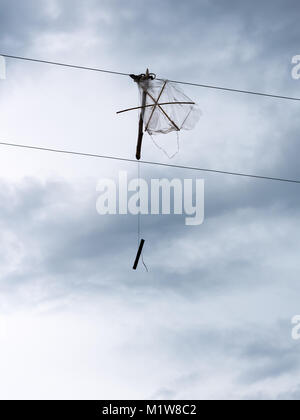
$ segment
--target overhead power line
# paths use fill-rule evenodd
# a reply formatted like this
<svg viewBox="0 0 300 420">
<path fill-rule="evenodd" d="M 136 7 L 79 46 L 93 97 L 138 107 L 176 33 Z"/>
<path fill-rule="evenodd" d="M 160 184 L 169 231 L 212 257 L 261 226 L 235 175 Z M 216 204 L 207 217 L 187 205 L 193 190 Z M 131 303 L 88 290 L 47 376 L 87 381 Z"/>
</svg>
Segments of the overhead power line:
<svg viewBox="0 0 300 420">
<path fill-rule="evenodd" d="M 244 90 L 238 89 L 219 86 L 188 82 L 173 80 L 168 80 L 172 83 L 186 85 L 203 88 L 243 94 L 253 95 L 271 98 L 295 101 L 300 101 L 300 98 L 287 96 L 254 91 Z M 125 76 L 129 76 L 129 73 L 120 72 L 92 67 L 83 66 L 51 61 L 37 59 L 19 56 L 4 54 L 0 53 L 0 56 L 7 58 L 26 61 L 45 64 L 63 67 L 76 69 L 97 72 L 105 73 L 109 74 Z M 159 78 L 157 80 L 165 80 Z"/>
<path fill-rule="evenodd" d="M 71 68 L 75 69 L 91 71 L 96 72 L 100 72 L 110 74 L 126 76 L 129 76 L 129 74 L 125 73 L 108 70 L 101 69 L 97 68 L 83 66 L 70 64 L 63 63 L 44 60 L 36 59 L 25 57 L 9 55 L 0 53 L 0 56 L 7 58 L 26 61 L 45 64 L 63 67 Z"/>
<path fill-rule="evenodd" d="M 200 87 L 210 89 L 225 91 L 230 92 L 246 94 L 272 98 L 296 101 L 300 101 L 300 98 L 271 94 L 259 92 L 229 88 L 211 85 L 200 84 L 188 82 L 184 82 L 172 80 L 169 80 L 169 82 L 177 84 Z M 162 79 L 157 79 L 160 80 Z"/>
<path fill-rule="evenodd" d="M 77 157 L 96 158 L 110 160 L 133 163 L 137 164 L 140 162 L 141 164 L 148 165 L 163 167 L 180 169 L 203 172 L 235 176 L 264 180 L 282 182 L 300 184 L 300 180 L 266 176 L 245 173 L 225 171 L 213 169 L 209 169 L 205 168 L 181 165 L 169 164 L 151 161 L 139 161 L 132 159 L 125 158 L 117 156 L 113 156 L 96 154 L 81 152 L 67 150 L 48 148 L 21 144 L 4 142 L 0 142 L 0 146 L 5 146 L 9 147 L 40 151 L 47 152 L 70 155 L 79 156 Z"/>
</svg>

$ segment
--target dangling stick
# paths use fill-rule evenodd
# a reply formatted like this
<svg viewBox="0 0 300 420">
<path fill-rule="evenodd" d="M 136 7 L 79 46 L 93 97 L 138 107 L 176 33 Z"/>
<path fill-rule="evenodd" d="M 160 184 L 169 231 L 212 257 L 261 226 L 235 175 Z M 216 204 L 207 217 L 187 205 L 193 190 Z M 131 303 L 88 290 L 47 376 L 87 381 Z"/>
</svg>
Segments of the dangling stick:
<svg viewBox="0 0 300 420">
<path fill-rule="evenodd" d="M 140 116 L 139 124 L 139 128 L 138 141 L 137 146 L 136 159 L 139 160 L 141 159 L 141 154 L 142 144 L 144 132 L 143 128 L 144 124 L 145 106 L 146 104 L 147 94 L 144 90 L 143 94 L 142 103 L 142 108 Z"/>
<path fill-rule="evenodd" d="M 139 160 L 141 159 L 141 152 L 143 137 L 144 132 L 143 130 L 144 120 L 145 108 L 143 108 L 141 112 L 139 124 L 139 130 L 137 148 L 136 155 L 136 159 Z M 143 104 L 146 103 L 146 93 L 143 93 Z"/>
<path fill-rule="evenodd" d="M 145 242 L 146 241 L 142 239 L 140 243 L 139 249 L 137 254 L 135 262 L 133 268 L 133 270 L 137 270 L 137 269 L 142 253 Z"/>
<path fill-rule="evenodd" d="M 137 146 L 136 159 L 139 160 L 141 159 L 141 153 L 143 137 L 143 129 L 144 123 L 145 109 L 147 98 L 147 89 L 145 90 L 143 90 L 142 103 L 142 108 L 140 116 L 139 124 L 139 128 L 138 141 Z M 148 80 L 150 76 L 149 69 L 147 69 L 146 72 L 145 76 L 145 80 Z"/>
</svg>

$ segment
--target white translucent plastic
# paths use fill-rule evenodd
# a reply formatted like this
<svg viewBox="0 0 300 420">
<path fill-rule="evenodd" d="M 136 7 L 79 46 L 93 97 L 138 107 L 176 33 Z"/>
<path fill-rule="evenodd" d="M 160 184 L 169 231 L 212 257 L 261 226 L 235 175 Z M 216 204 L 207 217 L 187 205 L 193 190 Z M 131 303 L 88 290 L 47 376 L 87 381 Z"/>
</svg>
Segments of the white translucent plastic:
<svg viewBox="0 0 300 420">
<path fill-rule="evenodd" d="M 158 100 L 158 104 L 168 103 L 167 105 L 151 106 L 145 108 L 140 111 L 144 113 L 144 123 L 145 129 L 150 135 L 165 134 L 175 131 L 188 130 L 193 130 L 199 121 L 202 114 L 198 105 L 193 103 L 193 101 L 176 85 L 168 81 L 160 80 L 143 80 L 138 83 L 141 97 L 141 104 L 143 104 L 144 93 L 146 92 L 146 105 L 154 105 Z M 191 104 L 186 104 L 187 101 Z"/>
</svg>

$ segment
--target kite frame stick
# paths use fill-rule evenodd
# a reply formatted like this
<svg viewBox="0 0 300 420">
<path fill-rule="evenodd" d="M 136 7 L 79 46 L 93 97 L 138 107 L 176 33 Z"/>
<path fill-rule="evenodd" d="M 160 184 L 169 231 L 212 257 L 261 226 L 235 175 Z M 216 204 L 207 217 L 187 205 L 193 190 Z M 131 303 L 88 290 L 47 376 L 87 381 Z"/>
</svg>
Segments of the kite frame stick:
<svg viewBox="0 0 300 420">
<path fill-rule="evenodd" d="M 166 103 L 154 104 L 150 104 L 143 106 L 135 107 L 123 110 L 116 112 L 116 114 L 119 114 L 135 110 L 151 107 L 154 107 L 155 105 L 159 106 L 170 105 L 196 105 L 195 102 L 164 102 Z"/>
<path fill-rule="evenodd" d="M 173 124 L 177 131 L 180 131 L 180 129 L 175 123 L 162 108 L 158 105 L 159 108 L 162 112 L 172 124 Z M 146 92 L 152 100 L 156 103 L 156 102 L 152 95 L 148 92 Z"/>
<path fill-rule="evenodd" d="M 138 252 L 136 258 L 133 268 L 133 270 L 137 270 L 137 269 L 142 253 L 145 242 L 145 241 L 146 240 L 142 239 L 140 244 Z"/>
<path fill-rule="evenodd" d="M 152 118 L 157 107 L 159 101 L 167 84 L 167 81 L 165 81 L 160 93 L 159 94 L 159 95 L 152 110 L 151 114 L 147 123 L 146 128 L 145 126 L 145 131 L 147 131 Z"/>
</svg>

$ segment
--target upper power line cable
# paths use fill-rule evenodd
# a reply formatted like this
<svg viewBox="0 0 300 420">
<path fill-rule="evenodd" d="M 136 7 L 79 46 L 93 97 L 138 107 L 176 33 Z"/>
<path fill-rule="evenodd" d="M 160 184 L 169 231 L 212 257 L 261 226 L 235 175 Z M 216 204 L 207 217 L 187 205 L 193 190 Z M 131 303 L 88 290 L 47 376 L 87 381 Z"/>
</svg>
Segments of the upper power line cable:
<svg viewBox="0 0 300 420">
<path fill-rule="evenodd" d="M 219 170 L 196 167 L 181 165 L 169 164 L 151 161 L 142 161 L 141 159 L 140 163 L 145 165 L 149 165 L 187 170 L 203 172 L 219 174 L 235 176 L 256 179 L 272 181 L 291 183 L 296 184 L 300 184 L 300 180 L 266 176 L 245 173 L 225 171 Z M 48 148 L 21 144 L 4 142 L 0 142 L 0 146 L 5 146 L 32 150 L 48 152 L 87 157 L 104 159 L 138 164 L 139 161 L 131 159 L 115 156 L 104 155 L 81 152 L 67 150 Z"/>
<path fill-rule="evenodd" d="M 279 99 L 295 101 L 300 101 L 300 98 L 288 96 L 272 94 L 261 92 L 245 90 L 230 88 L 219 86 L 188 82 L 173 80 L 168 81 L 172 83 L 185 85 L 217 90 L 235 93 L 239 93 L 243 94 L 254 95 L 264 97 Z M 91 67 L 84 66 L 44 60 L 12 55 L 4 54 L 0 53 L 0 56 L 7 58 L 26 61 L 45 64 L 58 66 L 62 67 L 71 68 L 82 70 L 105 73 L 109 74 L 127 76 L 131 75 L 128 73 L 120 72 Z M 157 78 L 159 80 L 165 80 Z"/>
<path fill-rule="evenodd" d="M 294 97 L 285 96 L 260 92 L 244 90 L 223 87 L 211 85 L 199 84 L 195 83 L 178 81 L 174 80 L 169 80 L 169 82 L 177 84 L 200 87 L 210 89 L 225 91 L 229 92 L 246 94 L 250 95 L 254 95 L 271 98 L 289 100 L 296 101 L 300 101 L 300 98 Z M 161 80 L 163 79 L 159 79 L 157 80 Z"/>
<path fill-rule="evenodd" d="M 101 69 L 99 68 L 89 67 L 64 63 L 51 61 L 36 59 L 25 57 L 9 55 L 0 53 L 0 56 L 7 58 L 32 62 L 45 64 L 63 67 L 71 68 L 90 71 L 99 72 L 110 74 L 126 76 L 129 76 L 129 74 L 125 73 L 108 70 Z"/>
</svg>

